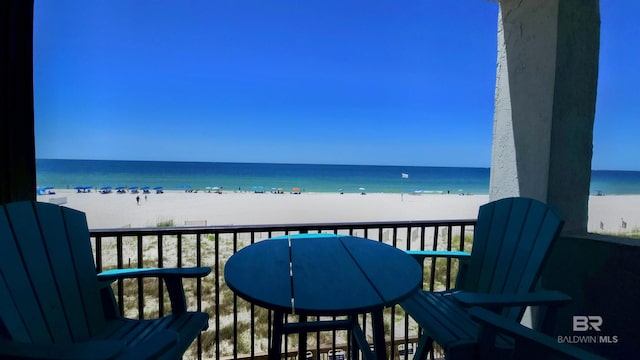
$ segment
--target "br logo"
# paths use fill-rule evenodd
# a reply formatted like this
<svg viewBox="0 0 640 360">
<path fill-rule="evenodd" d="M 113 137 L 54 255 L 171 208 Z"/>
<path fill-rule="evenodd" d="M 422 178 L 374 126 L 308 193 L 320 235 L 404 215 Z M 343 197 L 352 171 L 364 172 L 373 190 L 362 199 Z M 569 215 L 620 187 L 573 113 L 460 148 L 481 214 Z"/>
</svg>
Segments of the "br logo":
<svg viewBox="0 0 640 360">
<path fill-rule="evenodd" d="M 601 331 L 600 327 L 603 323 L 603 320 L 601 316 L 590 316 L 583 315 L 579 316 L 573 316 L 573 331 L 591 331 L 589 330 L 597 331 Z"/>
</svg>

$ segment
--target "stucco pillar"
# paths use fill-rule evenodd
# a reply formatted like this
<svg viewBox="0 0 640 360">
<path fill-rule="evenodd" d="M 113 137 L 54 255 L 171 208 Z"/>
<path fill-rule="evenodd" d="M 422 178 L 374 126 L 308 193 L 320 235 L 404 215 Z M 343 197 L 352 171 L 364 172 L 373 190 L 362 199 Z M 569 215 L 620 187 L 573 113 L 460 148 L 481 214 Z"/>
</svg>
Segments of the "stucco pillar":
<svg viewBox="0 0 640 360">
<path fill-rule="evenodd" d="M 501 0 L 498 22 L 498 51 L 490 193 L 491 200 L 512 196 L 526 196 L 546 202 L 558 210 L 565 220 L 564 233 L 584 233 L 587 227 L 588 201 L 591 170 L 592 144 L 598 68 L 600 22 L 598 1 L 568 0 Z"/>
</svg>

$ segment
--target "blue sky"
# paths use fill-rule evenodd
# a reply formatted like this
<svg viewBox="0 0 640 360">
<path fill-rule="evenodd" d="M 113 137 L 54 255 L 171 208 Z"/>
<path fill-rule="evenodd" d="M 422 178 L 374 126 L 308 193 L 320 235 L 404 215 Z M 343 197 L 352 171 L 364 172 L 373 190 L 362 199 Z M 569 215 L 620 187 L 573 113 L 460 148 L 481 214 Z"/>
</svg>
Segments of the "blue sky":
<svg viewBox="0 0 640 360">
<path fill-rule="evenodd" d="M 404 165 L 490 167 L 496 60 L 497 3 L 480 0 L 435 1 L 281 1 L 75 0 L 38 0 L 35 4 L 34 29 L 34 75 L 37 158 L 51 158 Z M 640 72 L 636 64 L 640 50 L 640 25 L 634 20 L 640 12 L 640 2 L 601 0 L 601 58 L 594 145 L 593 169 L 640 169 L 638 138 L 640 134 Z"/>
</svg>

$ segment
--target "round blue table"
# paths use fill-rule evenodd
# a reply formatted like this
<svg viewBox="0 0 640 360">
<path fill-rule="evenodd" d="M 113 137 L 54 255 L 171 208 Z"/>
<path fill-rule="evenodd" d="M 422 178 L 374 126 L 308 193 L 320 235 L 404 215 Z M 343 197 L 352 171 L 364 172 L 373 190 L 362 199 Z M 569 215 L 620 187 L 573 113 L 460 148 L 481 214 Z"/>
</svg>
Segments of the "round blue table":
<svg viewBox="0 0 640 360">
<path fill-rule="evenodd" d="M 386 359 L 382 313 L 384 308 L 398 303 L 421 287 L 421 268 L 413 258 L 397 248 L 377 241 L 345 235 L 325 234 L 301 234 L 274 238 L 259 242 L 240 250 L 229 259 L 225 267 L 224 274 L 227 285 L 240 297 L 252 303 L 274 311 L 273 337 L 269 350 L 270 359 L 279 359 L 282 335 L 336 329 L 350 329 L 353 338 L 365 357 Z M 374 352 L 371 351 L 357 322 L 357 314 L 372 313 Z M 307 315 L 320 316 L 348 316 L 349 320 L 306 322 Z M 301 322 L 284 324 L 284 317 L 287 313 L 301 315 Z M 306 342 L 301 335 L 300 352 L 306 351 Z"/>
</svg>

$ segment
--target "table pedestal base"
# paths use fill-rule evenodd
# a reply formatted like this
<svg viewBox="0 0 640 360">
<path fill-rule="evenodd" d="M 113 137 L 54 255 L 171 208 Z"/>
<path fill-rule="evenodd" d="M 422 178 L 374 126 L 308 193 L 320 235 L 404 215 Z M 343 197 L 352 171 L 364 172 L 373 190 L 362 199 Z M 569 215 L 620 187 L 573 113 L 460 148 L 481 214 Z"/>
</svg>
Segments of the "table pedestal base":
<svg viewBox="0 0 640 360">
<path fill-rule="evenodd" d="M 273 337 L 269 349 L 269 360 L 279 360 L 281 355 L 282 338 L 286 335 L 299 333 L 298 359 L 305 359 L 307 350 L 306 341 L 308 332 L 314 332 L 338 330 L 346 330 L 350 331 L 354 347 L 352 350 L 351 359 L 358 359 L 360 350 L 365 360 L 386 360 L 386 354 L 382 310 L 372 312 L 372 317 L 374 338 L 373 351 L 371 348 L 357 320 L 357 315 L 351 315 L 348 319 L 342 320 L 307 321 L 307 317 L 303 315 L 300 316 L 300 321 L 296 323 L 284 323 L 284 318 L 287 314 L 281 311 L 274 311 Z"/>
</svg>

